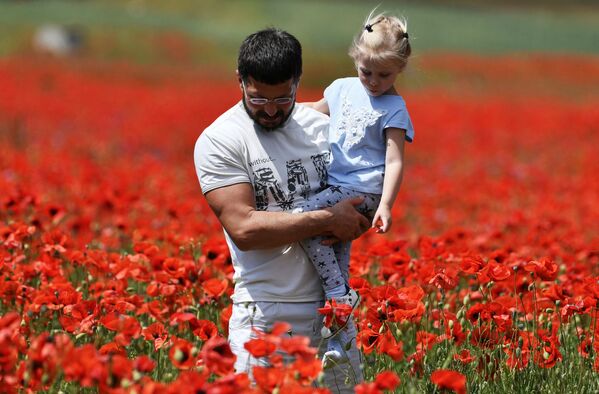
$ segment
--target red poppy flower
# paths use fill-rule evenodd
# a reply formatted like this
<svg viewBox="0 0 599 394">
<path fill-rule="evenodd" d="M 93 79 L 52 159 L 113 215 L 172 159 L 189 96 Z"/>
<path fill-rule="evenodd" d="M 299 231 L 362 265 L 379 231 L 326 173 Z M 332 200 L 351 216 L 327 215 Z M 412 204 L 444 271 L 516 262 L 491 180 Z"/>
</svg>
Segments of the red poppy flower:
<svg viewBox="0 0 599 394">
<path fill-rule="evenodd" d="M 281 369 L 277 368 L 271 368 L 258 366 L 254 366 L 252 370 L 254 378 L 258 387 L 266 392 L 271 393 L 276 388 L 282 385 L 284 381 L 285 377 L 285 371 Z"/>
<path fill-rule="evenodd" d="M 257 339 L 252 339 L 248 341 L 244 344 L 244 348 L 253 356 L 257 358 L 265 357 L 270 355 L 275 352 L 277 346 L 273 343 L 269 341 L 262 338 L 255 338 Z"/>
<path fill-rule="evenodd" d="M 490 281 L 500 281 L 505 280 L 510 277 L 512 273 L 510 268 L 503 264 L 498 263 L 492 259 L 485 267 L 478 272 L 478 280 L 484 284 Z"/>
<path fill-rule="evenodd" d="M 404 356 L 403 347 L 402 342 L 398 342 L 393 335 L 388 329 L 381 336 L 377 342 L 376 347 L 379 353 L 384 354 L 390 357 L 393 361 L 398 362 L 402 360 Z"/>
<path fill-rule="evenodd" d="M 398 387 L 401 382 L 400 378 L 395 372 L 389 371 L 383 371 L 378 374 L 375 378 L 375 382 L 378 388 L 384 390 L 394 390 Z"/>
<path fill-rule="evenodd" d="M 133 338 L 138 338 L 141 333 L 141 326 L 138 320 L 134 317 L 120 314 L 116 312 L 112 312 L 102 317 L 99 321 L 109 330 L 118 332 L 115 340 L 123 346 L 128 346 Z"/>
<path fill-rule="evenodd" d="M 221 337 L 213 337 L 204 344 L 201 351 L 201 359 L 208 370 L 220 376 L 223 376 L 233 372 L 236 359 L 236 357 L 231 350 L 227 340 Z"/>
<path fill-rule="evenodd" d="M 229 325 L 229 321 L 232 314 L 232 304 L 229 304 L 228 306 L 221 310 L 220 317 L 220 325 L 223 330 L 224 335 L 228 337 Z"/>
<path fill-rule="evenodd" d="M 324 325 L 329 328 L 334 327 L 339 327 L 345 325 L 352 312 L 352 307 L 347 304 L 338 304 L 335 299 L 326 301 L 324 308 L 318 308 L 319 313 L 325 316 Z"/>
<path fill-rule="evenodd" d="M 430 279 L 428 283 L 433 285 L 440 289 L 446 290 L 450 290 L 454 288 L 457 284 L 456 275 L 455 273 L 450 274 L 447 270 L 443 270 L 437 273 Z"/>
<path fill-rule="evenodd" d="M 222 279 L 212 278 L 207 280 L 202 283 L 202 288 L 207 295 L 213 299 L 216 299 L 222 296 L 228 288 L 229 283 L 227 279 Z"/>
<path fill-rule="evenodd" d="M 167 344 L 168 332 L 161 323 L 155 322 L 157 323 L 153 323 L 142 331 L 143 338 L 149 341 L 153 341 L 154 350 L 157 351 Z"/>
<path fill-rule="evenodd" d="M 289 369 L 299 376 L 299 381 L 303 384 L 310 384 L 318 377 L 322 370 L 322 362 L 318 358 L 312 357 L 305 358 L 301 357 L 295 360 L 289 367 Z"/>
<path fill-rule="evenodd" d="M 179 369 L 185 370 L 195 366 L 198 350 L 189 342 L 181 338 L 173 339 L 173 344 L 169 351 L 169 357 L 173 365 L 174 366 Z"/>
<path fill-rule="evenodd" d="M 453 360 L 459 361 L 464 364 L 468 364 L 475 360 L 474 359 L 468 349 L 464 349 L 458 354 L 454 354 L 453 358 L 455 359 Z"/>
<path fill-rule="evenodd" d="M 558 271 L 558 267 L 556 263 L 552 260 L 546 257 L 539 260 L 540 261 L 533 260 L 524 265 L 524 270 L 530 272 L 534 272 L 541 280 L 548 281 L 554 281 L 557 277 Z"/>
<path fill-rule="evenodd" d="M 143 373 L 149 373 L 153 371 L 156 365 L 156 362 L 146 355 L 141 355 L 134 360 L 134 366 L 135 370 L 136 370 Z"/>
<path fill-rule="evenodd" d="M 289 338 L 285 337 L 281 339 L 280 345 L 280 349 L 284 351 L 288 354 L 293 356 L 297 358 L 310 359 L 314 359 L 317 353 L 317 349 L 310 347 L 310 341 L 308 337 L 300 336 L 297 335 Z"/>
<path fill-rule="evenodd" d="M 83 387 L 90 387 L 105 383 L 108 376 L 107 362 L 108 356 L 101 355 L 92 344 L 86 344 L 81 347 L 73 349 L 66 354 L 62 367 L 65 375 L 65 380 L 77 382 Z"/>
<path fill-rule="evenodd" d="M 462 374 L 452 370 L 440 369 L 435 371 L 431 375 L 431 381 L 441 389 L 446 389 L 451 390 L 459 394 L 466 394 L 466 377 Z"/>
<path fill-rule="evenodd" d="M 471 274 L 475 274 L 479 271 L 484 267 L 485 263 L 481 256 L 475 255 L 469 255 L 463 257 L 460 265 L 461 269 L 464 273 Z"/>
<path fill-rule="evenodd" d="M 380 333 L 369 328 L 362 328 L 357 334 L 357 342 L 358 346 L 363 352 L 363 353 L 367 355 L 373 352 L 377 347 L 379 341 L 381 337 Z"/>
<path fill-rule="evenodd" d="M 215 325 L 211 320 L 197 320 L 192 324 L 194 324 L 193 329 L 193 334 L 203 341 L 206 341 L 217 336 L 218 336 L 218 329 Z"/>
</svg>

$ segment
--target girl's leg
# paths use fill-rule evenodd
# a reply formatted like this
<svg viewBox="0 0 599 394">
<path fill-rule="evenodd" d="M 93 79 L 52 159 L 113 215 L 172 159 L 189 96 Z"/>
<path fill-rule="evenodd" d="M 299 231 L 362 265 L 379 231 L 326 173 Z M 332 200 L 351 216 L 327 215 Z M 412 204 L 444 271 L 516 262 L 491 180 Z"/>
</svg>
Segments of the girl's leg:
<svg viewBox="0 0 599 394">
<path fill-rule="evenodd" d="M 323 237 L 319 236 L 302 241 L 301 244 L 318 273 L 327 299 L 343 296 L 346 292 L 346 283 L 347 279 L 343 274 L 335 255 L 334 247 L 322 245 Z M 350 197 L 349 192 L 337 186 L 331 186 L 310 198 L 301 208 L 302 211 L 311 211 L 325 208 L 333 205 L 342 200 Z"/>
<path fill-rule="evenodd" d="M 323 357 L 323 367 L 327 369 L 335 365 L 343 364 L 349 360 L 346 349 L 351 342 L 355 340 L 355 330 L 353 333 L 345 327 L 337 332 L 335 336 L 329 339 L 327 349 Z M 349 283 L 349 267 L 351 242 L 339 242 L 333 245 L 333 248 L 337 262 L 345 283 Z M 356 208 L 372 221 L 372 219 L 380 201 L 381 196 L 350 191 L 344 191 L 348 197 L 354 197 L 359 196 L 364 197 L 364 202 Z M 348 304 L 355 308 L 358 298 L 357 293 L 348 287 L 347 293 L 340 297 L 334 297 L 338 303 Z"/>
<path fill-rule="evenodd" d="M 320 236 L 307 239 L 301 242 L 303 248 L 312 262 L 318 273 L 327 299 L 334 298 L 345 294 L 345 280 L 336 258 L 334 248 L 330 246 L 322 245 L 322 241 L 326 238 Z"/>
<path fill-rule="evenodd" d="M 363 203 L 356 207 L 356 209 L 369 219 L 371 222 L 380 202 L 380 195 L 364 193 L 350 190 L 345 190 L 343 187 L 342 190 L 347 197 L 347 198 L 354 197 L 361 197 L 365 198 Z M 339 242 L 333 245 L 332 245 L 337 262 L 342 275 L 346 283 L 349 283 L 349 269 L 351 242 Z"/>
</svg>

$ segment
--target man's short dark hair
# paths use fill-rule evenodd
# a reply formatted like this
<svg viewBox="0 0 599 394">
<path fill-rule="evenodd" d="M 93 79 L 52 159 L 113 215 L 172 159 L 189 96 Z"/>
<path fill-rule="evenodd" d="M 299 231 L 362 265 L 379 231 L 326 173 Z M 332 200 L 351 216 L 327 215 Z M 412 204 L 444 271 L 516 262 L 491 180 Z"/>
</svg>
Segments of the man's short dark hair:
<svg viewBox="0 0 599 394">
<path fill-rule="evenodd" d="M 245 39 L 240 47 L 238 59 L 238 72 L 243 81 L 247 81 L 250 76 L 257 81 L 271 85 L 282 83 L 292 78 L 297 83 L 302 73 L 302 53 L 301 45 L 297 39 L 292 35 L 284 31 L 273 28 L 269 28 L 252 34 Z"/>
</svg>

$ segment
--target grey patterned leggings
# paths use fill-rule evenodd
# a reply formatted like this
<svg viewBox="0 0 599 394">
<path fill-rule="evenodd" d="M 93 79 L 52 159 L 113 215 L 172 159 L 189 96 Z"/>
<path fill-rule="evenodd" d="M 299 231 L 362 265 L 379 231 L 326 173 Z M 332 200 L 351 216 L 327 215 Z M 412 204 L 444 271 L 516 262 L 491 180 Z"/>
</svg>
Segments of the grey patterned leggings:
<svg viewBox="0 0 599 394">
<path fill-rule="evenodd" d="M 351 242 L 337 242 L 331 246 L 327 246 L 320 244 L 326 237 L 318 236 L 301 241 L 301 245 L 311 260 L 319 275 L 325 291 L 328 294 L 330 290 L 342 284 L 347 284 L 349 275 L 349 266 Z M 380 203 L 381 195 L 355 191 L 344 187 L 332 185 L 313 196 L 303 204 L 301 211 L 311 211 L 321 209 L 332 206 L 342 200 L 355 197 L 365 197 L 365 201 L 355 208 L 364 215 L 371 221 Z"/>
</svg>

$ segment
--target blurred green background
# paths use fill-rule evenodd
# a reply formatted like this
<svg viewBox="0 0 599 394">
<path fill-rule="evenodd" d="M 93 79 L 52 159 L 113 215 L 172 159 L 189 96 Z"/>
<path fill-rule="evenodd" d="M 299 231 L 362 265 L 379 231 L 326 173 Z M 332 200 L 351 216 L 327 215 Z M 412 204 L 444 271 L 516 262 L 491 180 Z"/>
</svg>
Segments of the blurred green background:
<svg viewBox="0 0 599 394">
<path fill-rule="evenodd" d="M 506 54 L 521 56 L 536 53 L 599 55 L 599 2 L 587 0 L 507 1 L 417 1 L 227 0 L 56 0 L 0 0 L 0 57 L 15 56 L 36 56 L 34 40 L 40 26 L 51 24 L 70 27 L 78 32 L 81 45 L 75 57 L 102 62 L 131 62 L 137 64 L 172 64 L 193 65 L 198 71 L 209 72 L 215 78 L 230 79 L 235 68 L 236 50 L 246 34 L 268 26 L 281 27 L 296 35 L 303 44 L 305 61 L 304 84 L 319 86 L 341 75 L 353 75 L 353 67 L 346 54 L 349 44 L 371 9 L 380 4 L 379 10 L 406 17 L 414 50 L 414 63 L 418 64 L 419 58 L 432 54 L 472 53 L 492 57 Z"/>
</svg>

